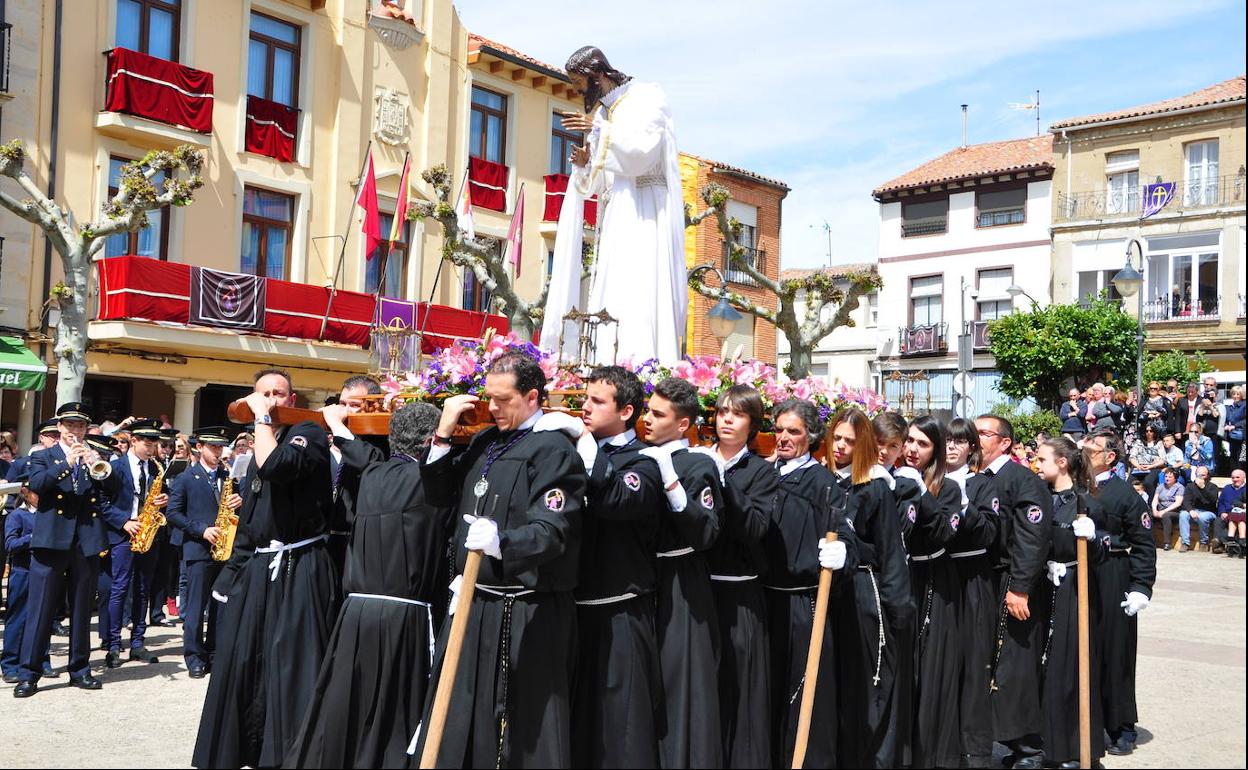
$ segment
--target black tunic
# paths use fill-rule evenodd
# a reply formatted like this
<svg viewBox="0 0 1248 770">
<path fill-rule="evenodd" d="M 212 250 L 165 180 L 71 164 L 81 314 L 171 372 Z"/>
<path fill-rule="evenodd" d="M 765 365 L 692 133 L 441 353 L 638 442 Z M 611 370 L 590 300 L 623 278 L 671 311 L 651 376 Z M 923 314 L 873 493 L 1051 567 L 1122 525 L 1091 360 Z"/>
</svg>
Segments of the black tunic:
<svg viewBox="0 0 1248 770">
<path fill-rule="evenodd" d="M 958 571 L 960 590 L 958 615 L 961 658 L 961 676 L 958 718 L 961 735 L 961 753 L 977 759 L 975 766 L 982 765 L 991 756 L 993 739 L 990 694 L 990 671 L 999 607 L 995 576 L 987 550 L 996 540 L 1000 503 L 991 481 L 979 473 L 966 480 L 966 503 L 958 531 L 948 549 Z"/>
<path fill-rule="evenodd" d="M 195 767 L 280 766 L 285 760 L 313 696 L 321 662 L 339 608 L 341 578 L 324 545 L 331 505 L 329 452 L 325 431 L 309 421 L 277 431 L 278 444 L 262 467 L 251 459 L 233 554 L 212 590 L 228 601 L 220 610 L 216 652 L 193 758 Z M 292 550 L 265 552 L 281 544 L 293 545 L 312 541 Z"/>
<path fill-rule="evenodd" d="M 601 446 L 589 475 L 587 504 L 583 524 L 579 579 L 577 587 L 578 663 L 572 713 L 572 760 L 576 767 L 656 767 L 658 763 L 658 730 L 662 720 L 662 684 L 654 623 L 655 557 L 659 524 L 667 505 L 657 464 L 639 452 L 647 446 L 634 438 L 622 446 Z"/>
<path fill-rule="evenodd" d="M 1101 615 L 1102 667 L 1101 691 L 1104 725 L 1113 735 L 1125 728 L 1131 728 L 1138 719 L 1135 691 L 1135 678 L 1138 638 L 1137 617 L 1127 616 L 1120 605 L 1128 592 L 1135 591 L 1151 597 L 1156 575 L 1156 548 L 1151 529 L 1152 521 L 1148 505 L 1126 482 L 1111 474 L 1108 480 L 1101 482 L 1095 495 L 1106 515 L 1105 529 L 1109 539 L 1107 561 L 1096 572 Z"/>
<path fill-rule="evenodd" d="M 1088 542 L 1090 653 L 1091 746 L 1093 760 L 1104 755 L 1104 747 L 1101 711 L 1095 706 L 1100 700 L 1099 632 L 1095 572 L 1106 556 L 1100 535 L 1104 533 L 1105 515 L 1099 504 L 1088 495 L 1069 490 L 1053 494 L 1052 537 L 1047 560 L 1065 564 L 1068 570 L 1056 588 L 1046 576 L 1041 589 L 1033 596 L 1032 611 L 1040 616 L 1042 626 L 1041 681 L 1042 726 L 1040 732 L 1047 759 L 1057 763 L 1080 759 L 1079 732 L 1078 581 L 1076 562 L 1076 540 L 1071 525 L 1082 506 L 1097 526 L 1098 537 Z"/>
<path fill-rule="evenodd" d="M 707 555 L 720 630 L 721 657 L 719 673 L 720 716 L 725 768 L 752 768 L 768 766 L 772 758 L 770 742 L 771 694 L 769 648 L 767 629 L 767 607 L 762 583 L 767 572 L 763 540 L 768 530 L 780 479 L 773 465 L 750 451 L 725 471 L 723 525 L 720 535 Z"/>
<path fill-rule="evenodd" d="M 997 540 L 993 550 L 994 565 L 998 573 L 997 601 L 998 629 L 994 634 L 994 644 L 1000 645 L 994 673 L 995 687 L 991 694 L 995 739 L 1002 742 L 1013 741 L 1036 733 L 1041 720 L 1038 677 L 1042 625 L 1031 596 L 1043 587 L 1052 529 L 1052 500 L 1047 486 L 1027 467 L 1007 460 L 995 475 L 987 468 L 983 474 L 992 479 L 995 495 L 999 499 L 1000 517 Z M 1004 597 L 1009 590 L 1029 596 L 1030 618 L 1021 622 L 1004 611 Z"/>
<path fill-rule="evenodd" d="M 672 454 L 672 461 L 688 500 L 682 512 L 666 511 L 660 525 L 657 554 L 682 554 L 658 557 L 655 628 L 658 638 L 664 700 L 664 723 L 660 733 L 660 766 L 666 770 L 722 766 L 718 689 L 719 633 L 705 552 L 714 543 L 719 531 L 723 503 L 717 468 L 711 458 L 681 448 Z"/>
<path fill-rule="evenodd" d="M 455 507 L 456 573 L 461 574 L 468 554 L 463 544 L 469 527 L 463 514 L 487 515 L 498 522 L 501 558 L 483 557 L 472 604 L 457 609 L 470 612 L 437 766 L 459 768 L 504 765 L 512 768 L 570 766 L 570 699 L 576 647 L 575 607 L 572 594 L 577 577 L 586 477 L 583 464 L 567 435 L 557 431 L 534 433 L 501 432 L 494 426 L 478 434 L 466 450 L 421 465 L 427 502 Z M 451 624 L 445 623 L 439 636 L 430 692 L 424 714 L 427 723 Z M 482 475 L 490 448 L 501 449 L 515 438 L 517 442 L 495 460 L 488 473 L 489 490 L 479 503 L 472 490 Z M 426 735 L 423 731 L 412 761 L 419 760 Z"/>
<path fill-rule="evenodd" d="M 833 600 L 840 690 L 838 762 L 841 767 L 893 767 L 899 765 L 912 712 L 899 708 L 897 678 L 903 670 L 901 657 L 911 649 L 902 643 L 912 632 L 915 610 L 901 537 L 897 505 L 887 480 L 874 478 L 867 483 L 852 485 L 849 501 L 850 518 L 859 543 L 859 568 L 853 572 L 853 589 L 842 591 Z M 841 488 L 850 487 L 849 479 L 840 479 Z"/>
<path fill-rule="evenodd" d="M 814 459 L 781 477 L 764 543 L 767 558 L 766 597 L 770 623 L 771 667 L 771 767 L 790 767 L 798 724 L 806 664 L 812 638 L 814 614 L 820 570 L 819 545 L 828 532 L 835 532 L 847 547 L 846 566 L 833 577 L 834 593 L 848 592 L 847 578 L 854 573 L 858 558 L 858 545 L 849 518 L 850 510 L 849 495 L 837 486 L 833 474 Z M 838 664 L 844 648 L 836 636 L 832 618 L 825 625 L 812 716 L 812 725 L 805 761 L 807 767 L 836 767 L 838 742 L 837 715 L 838 685 Z"/>
<path fill-rule="evenodd" d="M 440 576 L 450 509 L 426 503 L 417 458 L 396 457 L 387 461 L 379 450 L 361 440 L 338 441 L 345 469 L 356 478 L 356 501 L 343 582 L 347 597 L 338 617 L 316 685 L 316 693 L 286 765 L 294 767 L 402 767 L 409 761 L 405 750 L 420 720 L 429 684 L 433 641 L 432 601 L 444 591 Z"/>
<path fill-rule="evenodd" d="M 945 479 L 936 495 L 926 492 L 921 496 L 909 543 L 911 555 L 910 576 L 916 610 L 914 717 L 911 739 L 912 767 L 956 767 L 960 759 L 960 730 L 957 719 L 961 656 L 957 613 L 960 584 L 957 569 L 947 551 L 959 527 L 962 515 L 961 488 L 953 479 Z"/>
<path fill-rule="evenodd" d="M 912 763 L 912 738 L 915 689 L 915 651 L 917 615 L 913 613 L 905 626 L 899 626 L 896 630 L 896 639 L 892 641 L 896 662 L 896 673 L 892 680 L 895 692 L 892 697 L 894 719 L 897 727 L 891 731 L 891 739 L 897 748 L 893 756 L 896 763 L 907 766 Z M 923 487 L 912 478 L 895 475 L 896 468 L 890 471 L 893 485 L 892 493 L 896 501 L 900 527 L 901 540 L 907 556 L 915 552 L 910 542 L 916 526 L 923 494 Z M 922 550 L 926 544 L 920 544 L 919 555 L 931 552 Z M 916 613 L 922 609 L 922 603 L 916 603 Z M 912 587 L 912 592 L 920 589 Z"/>
</svg>

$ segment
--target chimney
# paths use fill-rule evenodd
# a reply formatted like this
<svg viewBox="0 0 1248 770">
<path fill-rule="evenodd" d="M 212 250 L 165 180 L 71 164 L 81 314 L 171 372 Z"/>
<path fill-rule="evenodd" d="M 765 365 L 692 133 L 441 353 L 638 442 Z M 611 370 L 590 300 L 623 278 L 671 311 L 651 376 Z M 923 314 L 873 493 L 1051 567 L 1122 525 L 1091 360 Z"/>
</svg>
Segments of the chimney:
<svg viewBox="0 0 1248 770">
<path fill-rule="evenodd" d="M 967 120 L 968 114 L 967 112 L 968 104 L 961 104 L 962 124 L 961 148 L 966 150 L 967 144 Z"/>
</svg>

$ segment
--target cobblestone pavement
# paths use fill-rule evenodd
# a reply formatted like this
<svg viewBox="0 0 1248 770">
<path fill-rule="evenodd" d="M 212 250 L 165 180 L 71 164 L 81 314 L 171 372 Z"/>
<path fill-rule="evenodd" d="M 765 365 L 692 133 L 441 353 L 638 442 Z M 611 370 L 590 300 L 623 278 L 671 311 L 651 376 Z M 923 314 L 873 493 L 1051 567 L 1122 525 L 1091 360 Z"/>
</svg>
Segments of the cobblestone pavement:
<svg viewBox="0 0 1248 770">
<path fill-rule="evenodd" d="M 1141 617 L 1139 655 L 1140 745 L 1131 757 L 1105 757 L 1107 768 L 1245 767 L 1245 562 L 1206 553 L 1159 553 L 1159 579 L 1153 604 Z M 100 692 L 84 692 L 69 688 L 66 677 L 43 681 L 39 694 L 23 702 L 11 698 L 12 685 L 0 685 L 0 767 L 188 767 L 207 681 L 188 679 L 181 657 L 181 631 L 178 627 L 150 629 L 147 645 L 161 658 L 158 664 L 127 663 L 117 670 L 103 669 L 103 652 L 93 653 L 95 672 L 106 685 Z M 67 638 L 55 637 L 52 652 L 54 666 L 64 667 Z"/>
</svg>

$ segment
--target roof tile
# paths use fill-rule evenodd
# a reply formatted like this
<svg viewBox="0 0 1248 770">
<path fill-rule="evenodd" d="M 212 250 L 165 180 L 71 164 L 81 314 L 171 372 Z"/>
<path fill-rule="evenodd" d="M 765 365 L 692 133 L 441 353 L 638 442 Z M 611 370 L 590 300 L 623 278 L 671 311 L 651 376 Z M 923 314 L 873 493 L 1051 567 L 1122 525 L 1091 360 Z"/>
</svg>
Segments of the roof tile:
<svg viewBox="0 0 1248 770">
<path fill-rule="evenodd" d="M 1072 118 L 1054 123 L 1049 130 L 1069 129 L 1096 123 L 1157 115 L 1183 110 L 1244 100 L 1246 95 L 1245 74 L 1207 87 L 1186 95 L 1166 100 L 1124 109 Z"/>
<path fill-rule="evenodd" d="M 1053 169 L 1053 136 L 1045 136 L 975 145 L 954 149 L 876 188 L 872 194 L 877 197 L 890 192 L 994 174 L 1035 169 Z"/>
<path fill-rule="evenodd" d="M 804 278 L 819 273 L 824 273 L 834 278 L 843 277 L 854 272 L 869 272 L 877 270 L 877 265 L 873 262 L 867 263 L 852 263 L 835 265 L 821 268 L 794 268 L 782 270 L 780 274 L 780 280 L 791 280 Z"/>
</svg>

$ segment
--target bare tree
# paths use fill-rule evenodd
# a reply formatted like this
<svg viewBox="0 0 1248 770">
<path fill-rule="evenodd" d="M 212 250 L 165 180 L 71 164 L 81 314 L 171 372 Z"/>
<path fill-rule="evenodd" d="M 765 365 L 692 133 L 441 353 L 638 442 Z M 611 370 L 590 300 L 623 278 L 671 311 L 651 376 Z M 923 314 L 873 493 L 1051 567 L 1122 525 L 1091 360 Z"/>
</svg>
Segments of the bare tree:
<svg viewBox="0 0 1248 770">
<path fill-rule="evenodd" d="M 734 218 L 729 218 L 726 211 L 730 193 L 724 186 L 712 183 L 702 189 L 701 198 L 708 208 L 695 215 L 686 209 L 686 226 L 696 226 L 712 215 L 727 246 L 731 270 L 747 274 L 757 285 L 778 297 L 779 309 L 775 311 L 760 305 L 741 294 L 725 288 L 726 300 L 739 310 L 771 323 L 784 334 L 789 344 L 791 359 L 784 372 L 793 379 L 801 379 L 809 374 L 813 351 L 821 340 L 837 328 L 856 325 L 851 315 L 859 306 L 860 297 L 881 288 L 882 282 L 876 269 L 849 272 L 836 277 L 820 270 L 805 277 L 776 281 L 757 270 L 739 241 L 743 226 Z M 712 300 L 718 300 L 722 290 L 706 286 L 702 277 L 704 273 L 692 270 L 688 283 L 694 291 Z M 825 319 L 823 309 L 835 305 L 835 311 Z M 798 302 L 805 304 L 799 320 Z M 846 284 L 846 289 L 837 285 L 838 278 Z"/>
<path fill-rule="evenodd" d="M 148 225 L 147 212 L 167 206 L 188 206 L 193 202 L 195 190 L 202 187 L 203 154 L 187 144 L 170 151 L 152 150 L 143 159 L 123 165 L 116 195 L 105 204 L 98 220 L 78 225 L 72 212 L 59 206 L 38 187 L 24 169 L 27 153 L 19 139 L 0 146 L 0 175 L 14 179 L 26 197 L 21 200 L 0 189 L 0 205 L 42 229 L 61 258 L 65 279 L 51 290 L 49 301 L 60 309 L 54 350 L 58 361 L 57 403 L 80 400 L 85 379 L 86 369 L 89 278 L 92 260 L 103 248 L 108 237 L 118 233 L 136 231 Z M 163 172 L 167 174 L 162 189 L 158 189 L 152 179 Z"/>
<path fill-rule="evenodd" d="M 548 278 L 537 298 L 531 301 L 521 298 L 516 291 L 506 262 L 500 250 L 493 249 L 475 240 L 465 240 L 460 230 L 458 213 L 450 200 L 452 179 L 445 165 L 439 165 L 422 172 L 422 179 L 434 188 L 437 198 L 437 203 L 422 203 L 413 205 L 408 215 L 410 221 L 431 217 L 441 224 L 443 236 L 442 258 L 457 266 L 471 270 L 476 278 L 490 293 L 492 302 L 507 316 L 511 330 L 526 339 L 531 339 L 542 321 L 546 299 L 549 289 Z"/>
</svg>

